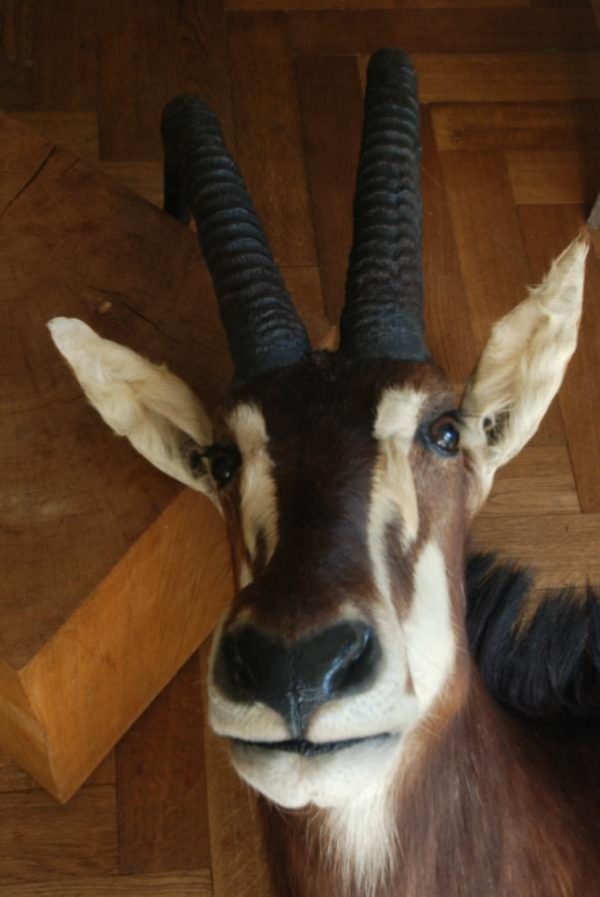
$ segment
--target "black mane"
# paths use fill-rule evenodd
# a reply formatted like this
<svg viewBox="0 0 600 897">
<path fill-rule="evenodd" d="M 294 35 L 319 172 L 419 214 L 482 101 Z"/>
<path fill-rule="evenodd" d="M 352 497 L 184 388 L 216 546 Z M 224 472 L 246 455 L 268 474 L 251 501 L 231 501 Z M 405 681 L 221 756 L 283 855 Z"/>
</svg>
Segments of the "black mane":
<svg viewBox="0 0 600 897">
<path fill-rule="evenodd" d="M 488 688 L 495 698 L 511 709 L 529 717 L 552 721 L 575 721 L 600 717 L 600 592 L 589 585 L 582 589 L 569 588 L 546 591 L 524 616 L 524 611 L 535 585 L 534 575 L 511 562 L 499 562 L 494 554 L 471 554 L 467 563 L 467 627 L 470 650 Z"/>
</svg>

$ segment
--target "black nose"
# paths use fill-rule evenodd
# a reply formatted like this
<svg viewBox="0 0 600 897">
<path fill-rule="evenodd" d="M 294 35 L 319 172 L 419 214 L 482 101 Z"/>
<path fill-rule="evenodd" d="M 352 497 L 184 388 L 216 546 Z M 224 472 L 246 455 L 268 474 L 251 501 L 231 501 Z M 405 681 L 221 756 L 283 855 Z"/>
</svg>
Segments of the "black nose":
<svg viewBox="0 0 600 897">
<path fill-rule="evenodd" d="M 359 621 L 347 621 L 295 641 L 276 639 L 249 625 L 242 626 L 224 635 L 218 650 L 214 670 L 215 682 L 225 695 L 236 702 L 251 703 L 258 701 L 267 705 L 283 716 L 289 727 L 292 738 L 301 738 L 304 734 L 311 716 L 316 709 L 329 700 L 365 690 L 373 679 L 381 652 L 374 631 L 367 625 Z"/>
</svg>

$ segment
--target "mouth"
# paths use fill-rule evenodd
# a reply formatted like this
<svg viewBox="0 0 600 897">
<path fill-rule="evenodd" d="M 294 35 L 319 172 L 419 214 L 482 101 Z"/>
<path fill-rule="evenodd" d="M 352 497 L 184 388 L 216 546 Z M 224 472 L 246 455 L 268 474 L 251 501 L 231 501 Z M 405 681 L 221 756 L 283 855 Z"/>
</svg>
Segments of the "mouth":
<svg viewBox="0 0 600 897">
<path fill-rule="evenodd" d="M 282 751 L 296 754 L 308 758 L 341 751 L 355 746 L 359 744 L 376 743 L 390 738 L 392 733 L 381 733 L 379 735 L 328 742 L 313 742 L 306 740 L 297 739 L 271 742 L 253 741 L 238 739 L 232 739 L 234 744 L 244 747 L 248 747 L 271 751 Z"/>
</svg>

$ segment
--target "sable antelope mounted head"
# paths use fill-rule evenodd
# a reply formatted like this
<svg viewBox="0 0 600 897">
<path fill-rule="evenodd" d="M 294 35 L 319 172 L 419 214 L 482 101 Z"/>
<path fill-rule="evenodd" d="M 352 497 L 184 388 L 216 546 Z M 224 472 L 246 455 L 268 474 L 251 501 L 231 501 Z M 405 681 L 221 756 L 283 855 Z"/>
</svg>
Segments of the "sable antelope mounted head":
<svg viewBox="0 0 600 897">
<path fill-rule="evenodd" d="M 168 106 L 162 119 L 166 158 L 166 210 L 186 222 L 193 212 L 204 255 L 212 275 L 235 369 L 234 385 L 212 423 L 191 391 L 174 375 L 117 344 L 102 339 L 81 322 L 57 317 L 50 324 L 53 338 L 103 419 L 158 468 L 210 497 L 224 511 L 236 559 L 239 590 L 215 638 L 209 686 L 212 726 L 231 741 L 233 762 L 243 778 L 274 802 L 289 808 L 313 804 L 338 814 L 354 812 L 354 828 L 366 837 L 357 820 L 365 806 L 385 808 L 391 779 L 431 713 L 449 712 L 461 702 L 467 679 L 464 621 L 464 541 L 468 523 L 488 495 L 496 469 L 511 459 L 533 435 L 557 390 L 577 340 L 587 245 L 576 240 L 554 264 L 544 282 L 497 324 L 459 403 L 444 373 L 430 360 L 423 331 L 422 300 L 419 112 L 415 74 L 405 54 L 382 49 L 370 61 L 365 104 L 365 119 L 354 206 L 354 236 L 337 351 L 314 351 L 273 260 L 259 220 L 211 111 L 196 97 L 179 97 Z M 380 834 L 370 809 L 371 842 Z"/>
</svg>

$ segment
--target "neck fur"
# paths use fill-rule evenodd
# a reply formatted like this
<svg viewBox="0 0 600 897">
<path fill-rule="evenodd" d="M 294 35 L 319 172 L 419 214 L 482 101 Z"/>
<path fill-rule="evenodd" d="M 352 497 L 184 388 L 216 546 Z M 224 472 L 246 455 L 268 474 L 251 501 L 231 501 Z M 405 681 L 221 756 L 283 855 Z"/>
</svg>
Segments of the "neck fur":
<svg viewBox="0 0 600 897">
<path fill-rule="evenodd" d="M 591 885 L 596 847 L 589 842 L 588 810 L 582 805 L 578 814 L 555 781 L 559 769 L 540 750 L 535 732 L 527 735 L 522 725 L 499 708 L 486 693 L 474 668 L 470 673 L 464 699 L 449 713 L 432 714 L 415 734 L 412 749 L 403 754 L 394 779 L 385 790 L 360 794 L 354 806 L 345 810 L 284 812 L 264 804 L 267 844 L 272 855 L 277 897 L 418 897 L 470 897 L 481 894 L 496 897 L 559 897 L 599 893 L 596 881 Z M 364 818 L 370 819 L 366 840 Z"/>
</svg>

